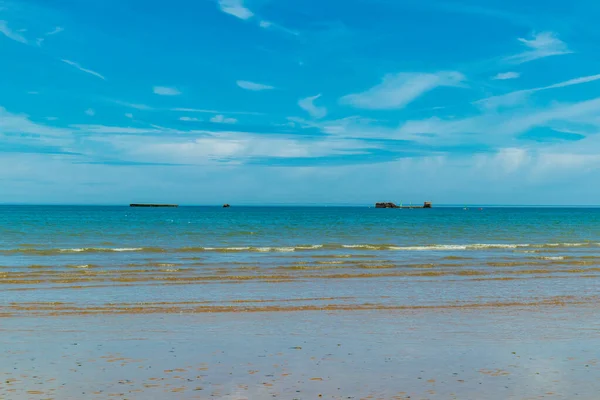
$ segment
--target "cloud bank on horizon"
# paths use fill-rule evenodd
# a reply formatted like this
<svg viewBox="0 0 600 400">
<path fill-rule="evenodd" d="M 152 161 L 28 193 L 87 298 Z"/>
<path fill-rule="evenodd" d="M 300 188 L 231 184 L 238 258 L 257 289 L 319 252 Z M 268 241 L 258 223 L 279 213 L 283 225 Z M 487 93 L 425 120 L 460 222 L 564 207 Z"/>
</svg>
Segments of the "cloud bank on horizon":
<svg viewBox="0 0 600 400">
<path fill-rule="evenodd" d="M 443 2 L 387 2 L 292 0 L 238 0 L 192 1 L 121 0 L 120 19 L 111 18 L 111 3 L 88 2 L 76 8 L 55 0 L 0 0 L 0 50 L 7 62 L 0 64 L 3 83 L 0 95 L 0 176 L 3 202 L 112 203 L 147 200 L 186 203 L 331 203 L 360 204 L 397 198 L 453 203 L 516 204 L 597 204 L 600 192 L 592 183 L 600 177 L 600 70 L 596 61 L 594 16 L 600 11 L 600 3 L 585 0 L 570 8 L 562 2 L 534 0 L 542 11 L 536 13 L 529 2 L 491 0 L 484 7 L 471 5 L 469 0 Z"/>
</svg>

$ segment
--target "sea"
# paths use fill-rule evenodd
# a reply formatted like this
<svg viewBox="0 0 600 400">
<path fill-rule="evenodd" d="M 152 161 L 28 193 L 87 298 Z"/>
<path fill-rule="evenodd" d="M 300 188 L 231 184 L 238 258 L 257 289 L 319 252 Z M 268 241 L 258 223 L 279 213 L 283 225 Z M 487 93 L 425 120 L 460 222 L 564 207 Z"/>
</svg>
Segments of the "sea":
<svg viewBox="0 0 600 400">
<path fill-rule="evenodd" d="M 54 398 L 201 399 L 416 399 L 504 399 L 565 398 L 597 399 L 600 391 L 600 313 L 600 208 L 500 207 L 435 207 L 431 209 L 378 209 L 370 207 L 230 207 L 133 208 L 121 206 L 0 206 L 0 376 L 0 399 Z"/>
<path fill-rule="evenodd" d="M 366 207 L 201 207 L 155 208 L 60 206 L 1 206 L 0 212 L 0 300 L 6 302 L 60 302 L 69 304 L 71 311 L 93 311 L 92 306 L 105 307 L 136 303 L 161 303 L 185 310 L 185 303 L 229 306 L 231 301 L 248 301 L 248 307 L 269 299 L 271 306 L 290 307 L 414 306 L 519 301 L 551 299 L 557 296 L 584 296 L 596 290 L 595 280 L 580 280 L 571 278 L 594 277 L 600 272 L 600 208 L 524 208 L 470 207 L 419 209 L 378 209 Z M 34 312 L 49 312 L 54 310 L 43 308 Z M 536 279 L 536 286 L 526 283 Z"/>
</svg>

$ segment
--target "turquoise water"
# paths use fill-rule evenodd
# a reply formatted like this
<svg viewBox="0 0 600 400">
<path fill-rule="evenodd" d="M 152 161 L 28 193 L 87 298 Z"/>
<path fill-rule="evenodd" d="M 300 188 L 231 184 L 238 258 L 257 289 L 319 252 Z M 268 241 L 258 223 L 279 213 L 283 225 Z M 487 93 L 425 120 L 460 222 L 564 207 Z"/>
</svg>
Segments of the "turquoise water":
<svg viewBox="0 0 600 400">
<path fill-rule="evenodd" d="M 451 302 L 522 301 L 572 295 L 593 296 L 597 288 L 596 281 L 571 278 L 595 277 L 600 259 L 600 209 L 504 208 L 435 208 L 428 210 L 395 210 L 367 208 L 235 207 L 228 209 L 213 207 L 191 207 L 167 208 L 3 206 L 0 213 L 0 300 L 27 302 L 66 302 L 78 307 L 119 303 L 159 303 L 203 302 L 209 304 L 224 304 L 235 301 L 289 301 L 298 306 L 349 305 L 375 304 L 388 306 L 437 305 Z"/>
<path fill-rule="evenodd" d="M 249 207 L 225 209 L 210 207 L 153 208 L 105 207 L 60 207 L 4 206 L 0 208 L 0 247 L 4 252 L 21 250 L 22 255 L 36 250 L 75 249 L 82 248 L 119 249 L 144 248 L 172 252 L 185 247 L 200 248 L 268 247 L 277 248 L 317 245 L 338 246 L 359 244 L 379 246 L 411 246 L 489 244 L 530 244 L 579 243 L 600 240 L 600 209 L 504 208 L 469 209 L 455 208 L 436 208 L 429 210 L 383 210 L 370 208 L 332 207 L 321 208 Z"/>
</svg>

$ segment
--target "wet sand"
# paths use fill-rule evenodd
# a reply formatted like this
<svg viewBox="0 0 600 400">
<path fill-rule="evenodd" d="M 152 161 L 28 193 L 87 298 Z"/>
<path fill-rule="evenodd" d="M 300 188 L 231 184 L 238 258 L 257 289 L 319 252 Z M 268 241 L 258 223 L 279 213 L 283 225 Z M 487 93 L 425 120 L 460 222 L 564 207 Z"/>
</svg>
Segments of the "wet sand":
<svg viewBox="0 0 600 400">
<path fill-rule="evenodd" d="M 187 399 L 410 399 L 596 399 L 600 388 L 600 321 L 595 302 L 558 303 L 529 305 L 507 304 L 484 308 L 462 307 L 380 310 L 242 312 L 209 312 L 145 313 L 74 315 L 2 318 L 0 332 L 2 353 L 0 399 L 77 399 L 81 398 L 152 399 L 176 398 Z"/>
</svg>

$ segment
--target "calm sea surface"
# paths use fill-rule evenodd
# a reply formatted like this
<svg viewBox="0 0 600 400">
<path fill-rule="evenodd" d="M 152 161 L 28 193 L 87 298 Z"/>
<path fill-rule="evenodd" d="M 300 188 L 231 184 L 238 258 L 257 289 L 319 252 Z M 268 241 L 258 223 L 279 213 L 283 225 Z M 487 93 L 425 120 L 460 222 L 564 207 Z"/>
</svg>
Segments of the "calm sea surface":
<svg viewBox="0 0 600 400">
<path fill-rule="evenodd" d="M 199 311 L 216 307 L 267 307 L 279 308 L 302 307 L 399 307 L 506 302 L 552 301 L 561 296 L 582 298 L 595 295 L 600 271 L 600 209 L 504 208 L 436 208 L 428 210 L 394 210 L 367 208 L 234 207 L 229 209 L 208 207 L 152 208 L 0 206 L 0 297 L 8 314 L 36 313 L 105 312 L 122 311 L 133 304 L 158 312 L 193 309 Z M 43 302 L 62 302 L 52 307 Z"/>
</svg>

